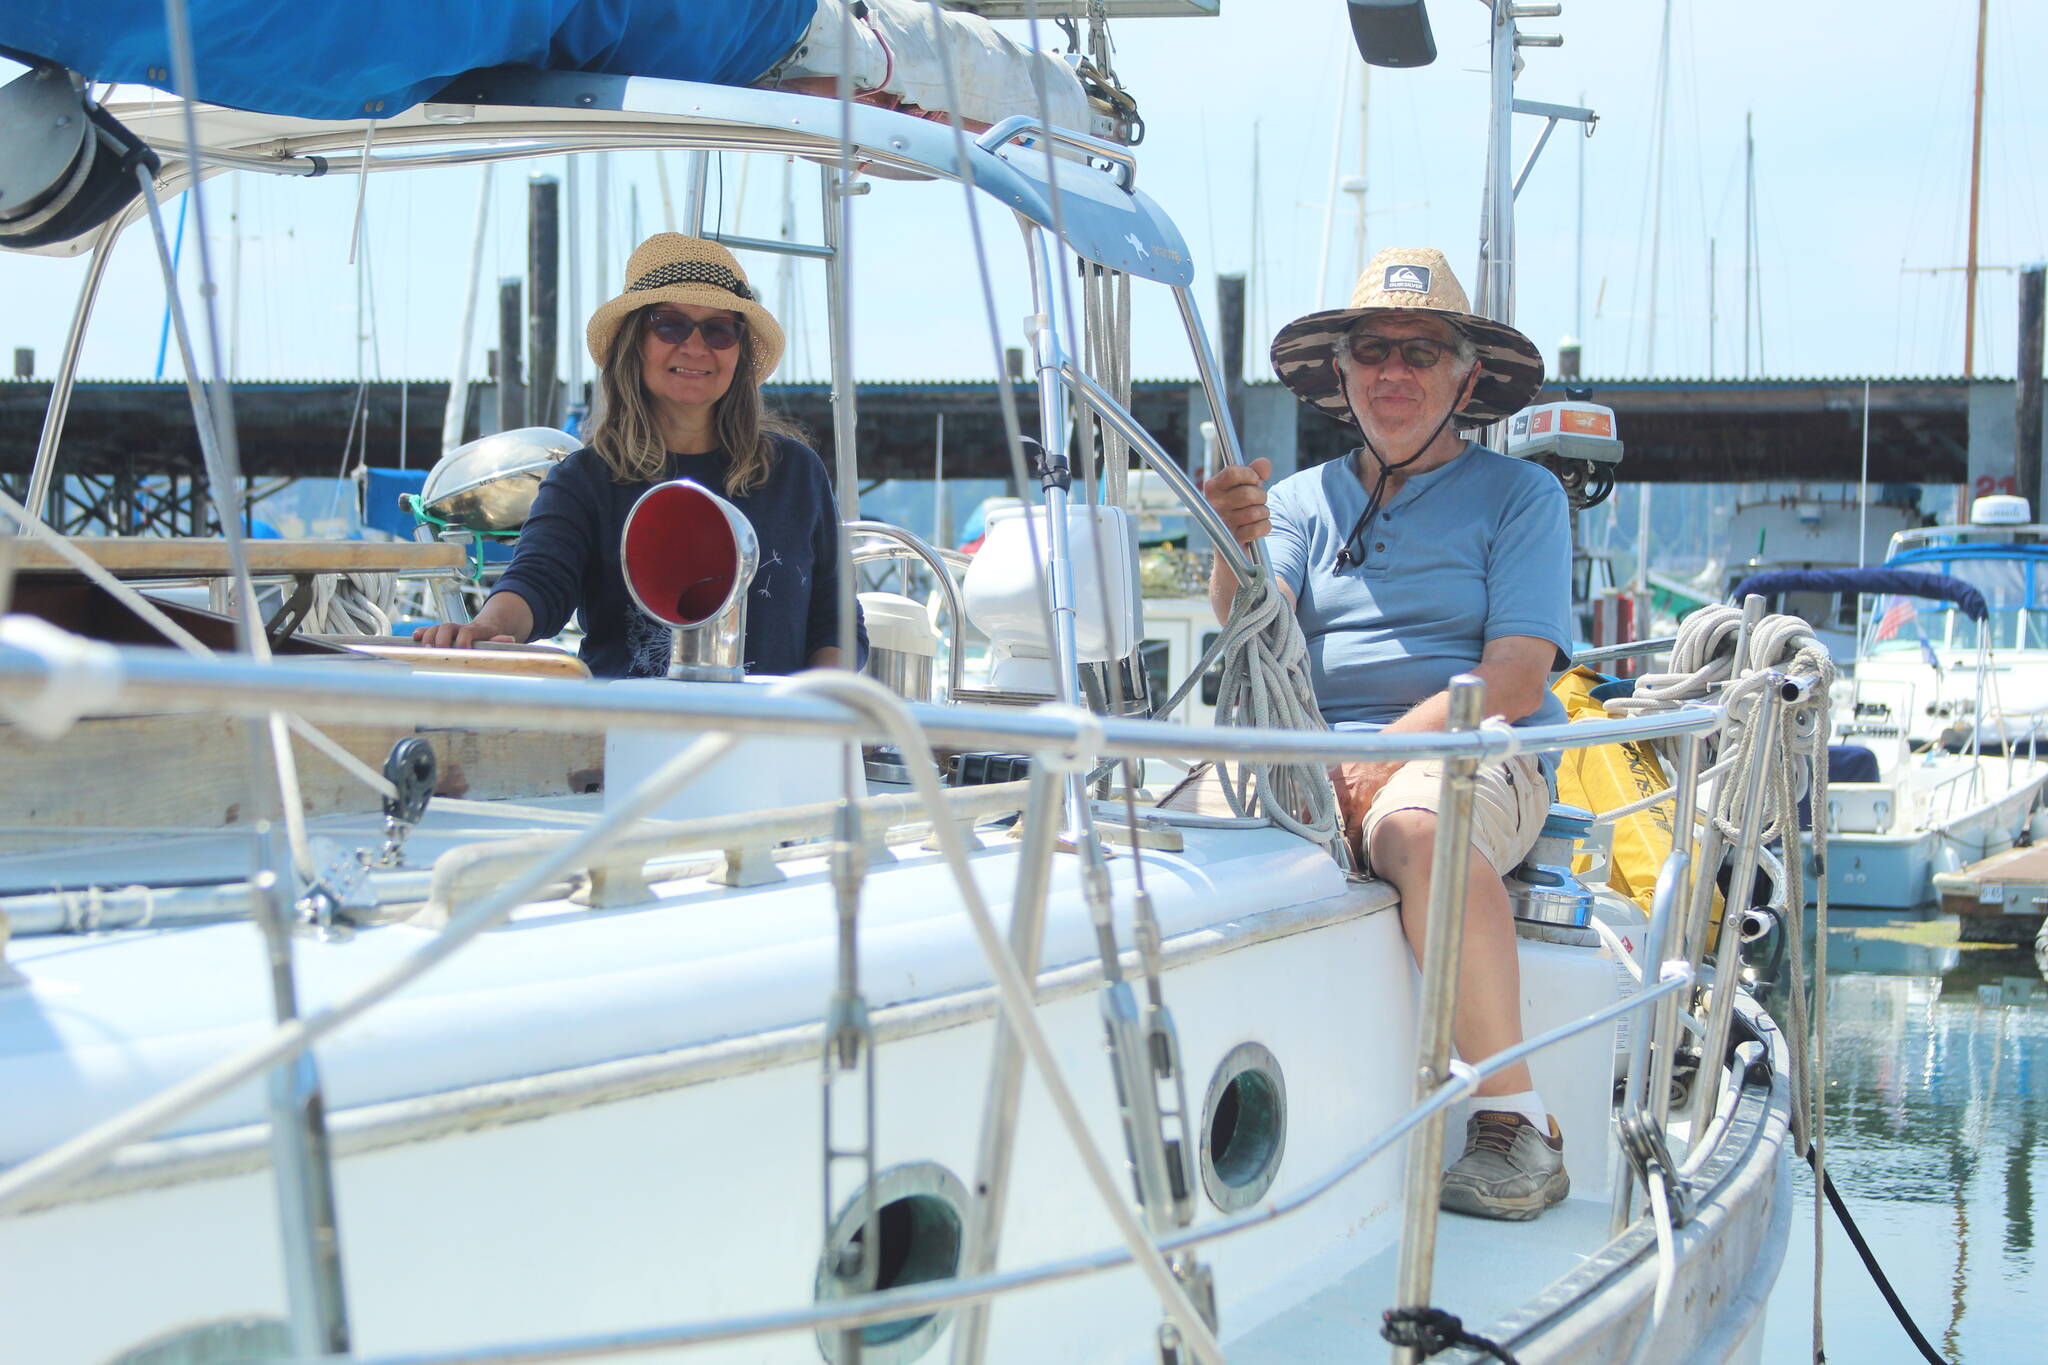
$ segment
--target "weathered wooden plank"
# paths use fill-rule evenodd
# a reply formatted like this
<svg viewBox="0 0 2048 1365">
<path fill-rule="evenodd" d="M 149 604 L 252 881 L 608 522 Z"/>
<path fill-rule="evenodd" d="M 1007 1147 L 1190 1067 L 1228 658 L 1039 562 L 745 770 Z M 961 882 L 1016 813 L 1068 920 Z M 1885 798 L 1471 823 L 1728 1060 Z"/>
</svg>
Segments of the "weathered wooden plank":
<svg viewBox="0 0 2048 1365">
<path fill-rule="evenodd" d="M 306 540 L 253 540 L 246 542 L 252 574 L 368 572 L 418 573 L 457 571 L 466 562 L 466 549 L 450 543 L 430 543 Z M 222 577 L 231 571 L 225 540 L 157 537 L 75 537 L 71 543 L 120 578 Z M 23 540 L 16 545 L 16 570 L 23 574 L 76 573 L 75 569 L 41 541 Z"/>
</svg>

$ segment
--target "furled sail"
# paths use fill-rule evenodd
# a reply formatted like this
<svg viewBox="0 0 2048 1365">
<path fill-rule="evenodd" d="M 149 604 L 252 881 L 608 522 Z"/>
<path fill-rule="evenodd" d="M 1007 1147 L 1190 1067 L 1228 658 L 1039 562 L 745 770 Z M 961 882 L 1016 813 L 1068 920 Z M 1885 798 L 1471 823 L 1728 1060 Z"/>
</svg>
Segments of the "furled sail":
<svg viewBox="0 0 2048 1365">
<path fill-rule="evenodd" d="M 1090 111 L 1077 76 L 1061 57 L 1020 46 L 978 16 L 948 12 L 936 16 L 922 0 L 865 0 L 846 24 L 849 0 L 493 0 L 485 4 L 423 5 L 416 0 L 354 0 L 349 4 L 278 5 L 274 0 L 190 0 L 198 97 L 205 102 L 264 113 L 323 119 L 388 117 L 429 98 L 465 70 L 507 65 L 737 85 L 769 84 L 816 94 L 834 94 L 840 69 L 848 69 L 860 98 L 930 114 L 954 112 L 979 125 L 1041 110 L 1036 87 L 1047 89 L 1055 123 L 1086 132 Z M 100 0 L 87 7 L 57 0 L 17 0 L 0 11 L 0 51 L 30 63 L 53 62 L 94 81 L 171 88 L 171 49 L 161 0 Z M 948 111 L 941 52 L 951 53 L 961 108 Z"/>
</svg>

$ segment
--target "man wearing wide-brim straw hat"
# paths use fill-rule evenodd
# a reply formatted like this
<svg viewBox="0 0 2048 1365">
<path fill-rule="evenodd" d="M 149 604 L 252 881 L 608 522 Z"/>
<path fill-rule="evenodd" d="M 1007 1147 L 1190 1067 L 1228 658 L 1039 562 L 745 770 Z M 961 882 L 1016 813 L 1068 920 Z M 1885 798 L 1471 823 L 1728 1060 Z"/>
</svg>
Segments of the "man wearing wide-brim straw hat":
<svg viewBox="0 0 2048 1365">
<path fill-rule="evenodd" d="M 1275 581 L 1296 609 L 1323 718 L 1340 730 L 1443 731 L 1450 678 L 1469 671 L 1484 680 L 1487 710 L 1517 724 L 1564 723 L 1565 713 L 1546 685 L 1571 645 L 1569 520 L 1565 493 L 1550 472 L 1472 444 L 1460 432 L 1502 419 L 1529 403 L 1544 379 L 1541 353 L 1515 328 L 1474 314 L 1445 257 L 1434 249 L 1389 248 L 1373 258 L 1346 308 L 1312 313 L 1283 327 L 1271 347 L 1276 373 L 1307 406 L 1360 429 L 1359 449 L 1265 489 L 1269 460 L 1224 469 L 1203 491 L 1243 544 L 1264 538 Z M 1501 877 L 1521 861 L 1539 833 L 1551 800 L 1549 777 L 1532 757 L 1485 767 L 1475 796 L 1460 990 L 1453 1035 L 1461 1055 L 1474 1061 L 1522 1041 L 1515 927 Z M 1480 1083 L 1463 1158 L 1445 1175 L 1444 1207 L 1496 1218 L 1531 1219 L 1567 1195 L 1561 1132 L 1544 1107 L 1525 1066 L 1515 1066 Z M 1332 770 L 1348 834 L 1373 871 L 1400 891 L 1403 927 L 1419 959 L 1424 939 L 1441 765 L 1354 763 Z M 1210 595 L 1220 618 L 1228 615 L 1241 585 L 1219 556 Z"/>
</svg>

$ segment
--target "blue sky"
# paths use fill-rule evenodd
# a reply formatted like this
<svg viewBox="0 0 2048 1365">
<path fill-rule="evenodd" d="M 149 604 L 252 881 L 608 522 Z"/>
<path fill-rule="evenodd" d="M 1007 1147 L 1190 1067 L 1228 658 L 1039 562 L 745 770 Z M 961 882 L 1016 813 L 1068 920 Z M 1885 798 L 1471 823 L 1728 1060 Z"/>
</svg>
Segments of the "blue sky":
<svg viewBox="0 0 2048 1365">
<path fill-rule="evenodd" d="M 1562 19 L 1526 21 L 1525 31 L 1563 33 L 1564 48 L 1528 50 L 1523 98 L 1592 105 L 1603 117 L 1590 141 L 1559 129 L 1521 200 L 1519 324 L 1548 352 L 1582 321 L 1589 373 L 1707 375 L 1742 369 L 1743 122 L 1755 117 L 1763 368 L 1774 375 L 1955 374 L 1962 368 L 1962 276 L 1914 272 L 1963 262 L 1975 7 L 1966 0 L 1876 0 L 1856 5 L 1725 0 L 1674 0 L 1661 211 L 1650 193 L 1662 5 L 1655 0 L 1568 0 Z M 1290 316 L 1341 301 L 1356 268 L 1353 197 L 1341 194 L 1327 264 L 1319 256 L 1335 134 L 1343 176 L 1357 174 L 1357 62 L 1337 0 L 1225 0 L 1221 19 L 1126 21 L 1117 26 L 1118 66 L 1148 119 L 1140 181 L 1179 221 L 1203 272 L 1252 270 L 1255 355 Z M 347 260 L 356 183 L 242 177 L 239 371 L 248 378 L 356 375 L 445 377 L 455 348 L 479 171 L 466 169 L 373 177 L 367 195 L 368 288 Z M 1441 245 L 1471 289 L 1485 143 L 1485 7 L 1470 0 L 1434 0 L 1439 62 L 1419 72 L 1372 71 L 1366 199 L 1366 247 Z M 994 366 L 956 187 L 881 183 L 858 205 L 855 367 L 864 378 L 985 378 Z M 2048 257 L 2048 90 L 2029 70 L 2048 47 L 2048 6 L 1991 0 L 1981 261 L 2004 267 Z M 154 370 L 163 300 L 152 251 L 139 229 L 120 246 L 82 368 L 89 377 L 146 376 Z M 42 374 L 54 367 L 83 265 L 76 260 L 0 257 L 0 348 L 35 347 Z M 731 231 L 774 236 L 781 211 L 781 161 L 722 157 L 724 223 Z M 524 269 L 523 182 L 528 171 L 562 174 L 559 160 L 499 168 L 484 267 L 485 286 Z M 610 265 L 621 268 L 635 209 L 643 233 L 664 225 L 651 153 L 613 156 Z M 1978 372 L 2009 375 L 2013 368 L 2016 281 L 1994 270 L 1980 284 Z M 1167 300 L 1140 292 L 1133 346 L 1139 376 L 1180 377 L 1191 371 Z M 811 267 L 801 267 L 786 378 L 812 377 L 824 361 L 822 291 Z M 1016 235 L 1001 223 L 991 235 L 1007 342 L 1027 308 Z M 613 290 L 594 279 L 592 163 L 585 158 L 584 312 Z M 216 265 L 227 270 L 229 180 L 207 185 Z M 815 233 L 816 169 L 797 165 L 799 234 Z M 747 260 L 771 304 L 783 301 L 773 260 Z M 1584 290 L 1578 289 L 1580 152 L 1584 151 Z M 472 352 L 473 375 L 495 324 L 485 312 Z M 1655 307 L 1650 290 L 1653 215 L 1659 219 Z M 1709 241 L 1719 262 L 1710 329 Z M 1518 145 L 1526 149 L 1540 125 L 1522 118 Z"/>
</svg>

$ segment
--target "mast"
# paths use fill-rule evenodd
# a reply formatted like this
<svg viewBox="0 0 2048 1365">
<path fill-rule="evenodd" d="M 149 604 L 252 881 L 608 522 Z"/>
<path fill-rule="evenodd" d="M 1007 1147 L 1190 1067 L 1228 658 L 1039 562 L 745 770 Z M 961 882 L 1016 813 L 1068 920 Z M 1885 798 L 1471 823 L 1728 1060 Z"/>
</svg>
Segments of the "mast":
<svg viewBox="0 0 2048 1365">
<path fill-rule="evenodd" d="M 584 318 L 581 285 L 585 257 L 582 228 L 584 197 L 578 156 L 570 155 L 565 158 L 563 223 L 566 230 L 567 255 L 565 277 L 568 315 L 571 320 Z M 579 408 L 582 391 L 580 358 L 585 348 L 572 344 L 567 347 L 566 377 L 568 384 L 565 412 L 574 412 Z M 606 274 L 600 265 L 596 277 L 600 290 L 605 286 Z"/>
<path fill-rule="evenodd" d="M 1752 334 L 1752 301 L 1754 296 L 1755 194 L 1754 163 L 1753 111 L 1745 113 L 1745 209 L 1744 242 L 1743 371 L 1745 379 L 1751 375 Z"/>
<path fill-rule="evenodd" d="M 1974 350 L 1978 263 L 1979 212 L 1980 201 L 1986 41 L 1988 18 L 1988 0 L 1979 0 L 1974 82 L 1972 142 L 1968 218 L 1968 234 L 1965 271 L 1966 284 L 1964 359 L 1964 375 L 1966 379 L 1974 377 Z"/>
<path fill-rule="evenodd" d="M 1361 66 L 1360 73 L 1358 121 L 1357 173 L 1354 180 L 1347 183 L 1346 189 L 1355 194 L 1354 266 L 1353 278 L 1363 274 L 1367 257 L 1367 211 L 1370 66 Z"/>
<path fill-rule="evenodd" d="M 1671 0 L 1664 0 L 1658 67 L 1658 86 L 1653 122 L 1652 226 L 1645 372 L 1654 374 L 1657 313 L 1661 258 L 1661 216 L 1664 187 L 1665 150 L 1667 137 L 1670 74 Z"/>
<path fill-rule="evenodd" d="M 1708 376 L 1710 380 L 1716 377 L 1716 336 L 1718 319 L 1717 300 L 1717 239 L 1710 237 L 1709 245 L 1708 294 L 1709 328 L 1708 335 L 1709 348 L 1708 363 Z"/>
<path fill-rule="evenodd" d="M 1261 305 L 1266 285 L 1262 258 L 1261 221 L 1261 194 L 1260 123 L 1255 118 L 1252 128 L 1250 223 L 1250 245 L 1247 277 L 1249 281 L 1247 311 L 1250 326 L 1256 330 L 1261 315 Z M 1241 411 L 1236 418 L 1241 424 L 1243 419 Z"/>
<path fill-rule="evenodd" d="M 240 374 L 239 349 L 242 315 L 242 190 L 244 176 L 230 171 L 231 201 L 229 220 L 231 230 L 230 261 L 228 375 L 231 380 Z"/>
<path fill-rule="evenodd" d="M 1584 314 L 1585 176 L 1585 151 L 1588 138 L 1583 135 L 1578 139 L 1577 158 L 1577 220 L 1575 240 L 1574 336 L 1583 347 L 1586 337 Z M 1585 106 L 1585 96 L 1583 90 L 1579 97 L 1580 106 Z"/>
<path fill-rule="evenodd" d="M 1340 92 L 1332 133 L 1331 156 L 1321 236 L 1316 287 L 1313 295 L 1317 308 L 1328 306 L 1327 286 L 1336 202 L 1339 186 L 1343 130 L 1345 119 L 1345 98 L 1349 90 L 1350 62 L 1340 60 Z"/>
<path fill-rule="evenodd" d="M 1515 49 L 1517 42 L 1515 7 L 1507 0 L 1494 0 L 1491 30 L 1491 101 L 1486 183 L 1484 195 L 1478 313 L 1498 321 L 1512 323 L 1514 266 L 1512 133 Z"/>
</svg>

